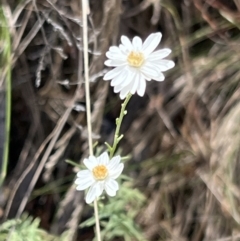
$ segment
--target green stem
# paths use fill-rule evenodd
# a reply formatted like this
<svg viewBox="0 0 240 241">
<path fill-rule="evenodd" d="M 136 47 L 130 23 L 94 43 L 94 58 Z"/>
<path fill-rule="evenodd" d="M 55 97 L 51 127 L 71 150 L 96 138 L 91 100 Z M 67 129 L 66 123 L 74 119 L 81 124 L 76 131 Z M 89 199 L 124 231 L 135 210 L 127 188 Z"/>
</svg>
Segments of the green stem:
<svg viewBox="0 0 240 241">
<path fill-rule="evenodd" d="M 5 121 L 5 129 L 4 142 L 4 146 L 2 164 L 0 176 L 0 187 L 1 187 L 5 179 L 6 175 L 8 162 L 9 154 L 9 146 L 10 132 L 11 110 L 11 38 L 9 29 L 7 26 L 7 20 L 4 15 L 3 9 L 0 9 L 0 21 L 3 25 L 0 30 L 1 40 L 3 44 L 4 48 L 4 49 L 0 65 L 0 70 L 1 74 L 6 74 L 5 81 L 6 96 Z"/>
<path fill-rule="evenodd" d="M 110 159 L 112 158 L 115 152 L 117 146 L 120 141 L 123 137 L 123 135 L 121 135 L 119 136 L 121 126 L 122 122 L 122 121 L 124 117 L 127 113 L 127 111 L 125 110 L 128 103 L 132 96 L 132 94 L 128 94 L 128 95 L 124 101 L 121 106 L 120 116 L 116 119 L 116 129 L 114 137 L 114 139 L 112 147 L 110 147 L 107 143 L 107 145 L 109 148 L 110 155 Z"/>
</svg>

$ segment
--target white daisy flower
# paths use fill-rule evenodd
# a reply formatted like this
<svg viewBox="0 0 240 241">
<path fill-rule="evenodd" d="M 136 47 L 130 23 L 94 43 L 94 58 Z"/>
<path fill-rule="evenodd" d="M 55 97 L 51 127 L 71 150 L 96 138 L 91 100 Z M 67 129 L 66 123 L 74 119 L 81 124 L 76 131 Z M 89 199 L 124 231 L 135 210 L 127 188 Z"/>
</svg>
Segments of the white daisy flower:
<svg viewBox="0 0 240 241">
<path fill-rule="evenodd" d="M 124 164 L 119 162 L 121 161 L 121 156 L 116 156 L 109 160 L 109 157 L 106 151 L 98 157 L 90 156 L 87 160 L 85 158 L 83 162 L 88 169 L 89 170 L 82 170 L 77 173 L 77 178 L 74 183 L 77 184 L 76 189 L 81 191 L 89 188 L 86 197 L 86 203 L 91 203 L 98 197 L 102 194 L 104 189 L 109 196 L 115 196 L 119 188 L 118 182 L 114 180 L 119 177 L 123 170 Z"/>
<path fill-rule="evenodd" d="M 174 62 L 169 60 L 162 60 L 171 53 L 170 49 L 166 48 L 153 52 L 156 48 L 160 42 L 162 35 L 160 32 L 149 35 L 143 44 L 141 38 L 137 37 L 137 36 L 133 38 L 132 42 L 125 36 L 121 36 L 121 43 L 119 47 L 115 46 L 110 47 L 106 55 L 109 59 L 105 61 L 105 65 L 111 67 L 117 67 L 105 74 L 103 80 L 112 80 L 110 85 L 114 87 L 114 93 L 120 93 L 120 98 L 123 99 L 127 96 L 128 93 L 134 94 L 137 92 L 138 96 L 143 96 L 145 92 L 146 86 L 146 80 L 149 81 L 152 79 L 158 81 L 163 81 L 165 78 L 162 72 L 169 70 L 175 66 Z"/>
</svg>

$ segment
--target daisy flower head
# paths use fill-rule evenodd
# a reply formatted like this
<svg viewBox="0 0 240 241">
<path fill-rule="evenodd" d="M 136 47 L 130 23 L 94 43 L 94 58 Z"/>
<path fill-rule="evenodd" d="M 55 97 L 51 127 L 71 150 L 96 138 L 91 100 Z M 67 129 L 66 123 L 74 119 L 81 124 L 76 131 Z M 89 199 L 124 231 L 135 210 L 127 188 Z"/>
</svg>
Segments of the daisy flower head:
<svg viewBox="0 0 240 241">
<path fill-rule="evenodd" d="M 122 157 L 118 156 L 114 157 L 110 160 L 106 151 L 98 157 L 91 156 L 83 161 L 88 170 L 82 170 L 77 173 L 77 178 L 74 183 L 77 185 L 76 189 L 80 191 L 84 190 L 89 188 L 85 199 L 88 204 L 92 203 L 93 201 L 103 193 L 104 189 L 109 196 L 115 196 L 119 188 L 118 182 L 115 179 L 119 177 L 123 170 L 124 164 L 120 162 Z"/>
<path fill-rule="evenodd" d="M 174 62 L 170 60 L 165 60 L 163 59 L 171 53 L 171 49 L 165 48 L 160 50 L 154 51 L 160 42 L 162 35 L 160 32 L 156 33 L 150 34 L 144 42 L 142 42 L 141 38 L 136 36 L 131 42 L 126 36 L 121 36 L 121 43 L 119 47 L 115 46 L 110 47 L 108 52 L 106 54 L 108 60 L 105 61 L 105 65 L 111 67 L 116 67 L 103 76 L 103 80 L 111 80 L 111 84 L 114 88 L 114 93 L 120 93 L 120 98 L 125 99 L 128 93 L 134 94 L 137 92 L 138 96 L 143 96 L 145 92 L 146 86 L 146 81 L 154 80 L 159 81 L 163 81 L 165 78 L 162 72 L 169 70 L 175 66 Z"/>
</svg>

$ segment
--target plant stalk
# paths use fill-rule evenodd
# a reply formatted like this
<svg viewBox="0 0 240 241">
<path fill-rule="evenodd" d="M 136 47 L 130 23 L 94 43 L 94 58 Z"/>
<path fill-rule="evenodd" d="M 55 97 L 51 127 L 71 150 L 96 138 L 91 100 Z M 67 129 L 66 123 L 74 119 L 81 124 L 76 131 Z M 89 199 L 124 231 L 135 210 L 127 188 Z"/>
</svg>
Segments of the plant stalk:
<svg viewBox="0 0 240 241">
<path fill-rule="evenodd" d="M 126 98 L 122 104 L 122 105 L 119 117 L 116 120 L 116 130 L 114 135 L 114 139 L 112 147 L 110 149 L 110 159 L 112 158 L 115 152 L 117 145 L 123 137 L 123 135 L 119 136 L 121 125 L 124 117 L 127 113 L 126 111 L 126 107 L 132 96 L 132 94 L 128 94 Z"/>
<path fill-rule="evenodd" d="M 88 136 L 89 150 L 89 154 L 93 156 L 93 149 L 92 134 L 91 113 L 90 91 L 89 70 L 88 48 L 88 33 L 87 16 L 89 12 L 89 5 L 88 0 L 82 0 L 82 9 L 83 29 L 83 36 L 84 56 L 84 63 L 85 83 L 85 91 L 87 119 Z M 96 229 L 97 241 L 101 241 L 101 235 L 99 218 L 97 202 L 97 198 L 94 201 L 94 210 L 96 225 Z"/>
<path fill-rule="evenodd" d="M 2 26 L 0 26 L 0 32 L 1 38 L 4 48 L 2 56 L 2 58 L 0 61 L 0 71 L 3 76 L 2 76 L 5 80 L 4 84 L 6 92 L 6 99 L 4 95 L 5 105 L 5 127 L 3 155 L 2 157 L 1 155 L 2 161 L 0 177 L 0 187 L 1 187 L 5 179 L 7 171 L 7 168 L 9 156 L 9 147 L 10 133 L 11 111 L 11 42 L 10 29 L 8 25 L 7 19 L 4 13 L 4 9 L 2 7 L 0 10 L 0 21 L 2 24 Z"/>
</svg>

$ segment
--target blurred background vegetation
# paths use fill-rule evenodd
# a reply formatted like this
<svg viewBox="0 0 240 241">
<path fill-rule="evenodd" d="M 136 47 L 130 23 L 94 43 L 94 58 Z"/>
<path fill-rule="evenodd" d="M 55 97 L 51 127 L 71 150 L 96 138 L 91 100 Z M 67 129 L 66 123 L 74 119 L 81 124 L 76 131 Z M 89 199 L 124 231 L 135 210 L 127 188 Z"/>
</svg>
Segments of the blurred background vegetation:
<svg viewBox="0 0 240 241">
<path fill-rule="evenodd" d="M 127 108 L 128 113 L 123 122 L 122 131 L 125 135 L 117 152 L 126 157 L 124 175 L 121 180 L 121 189 L 116 197 L 102 200 L 100 206 L 101 226 L 104 240 L 115 241 L 129 240 L 152 241 L 223 241 L 240 240 L 240 100 L 240 30 L 240 0 L 90 0 L 89 28 L 90 68 L 94 141 L 98 141 L 98 148 L 104 150 L 104 141 L 112 142 L 116 119 L 119 113 L 121 101 L 101 76 L 108 70 L 104 67 L 105 53 L 111 45 L 118 45 L 120 36 L 125 35 L 131 38 L 137 35 L 144 39 L 151 33 L 160 31 L 164 34 L 159 48 L 167 47 L 173 50 L 170 58 L 175 61 L 176 67 L 168 72 L 164 82 L 148 82 L 146 94 L 143 98 L 134 95 Z M 69 161 L 80 163 L 88 154 L 83 74 L 81 0 L 1 0 L 0 7 L 0 156 L 1 183 L 0 196 L 0 240 L 26 241 L 49 240 L 76 240 L 87 241 L 94 239 L 93 209 L 84 203 L 84 192 L 77 192 L 73 183 L 77 169 L 70 165 Z"/>
</svg>

